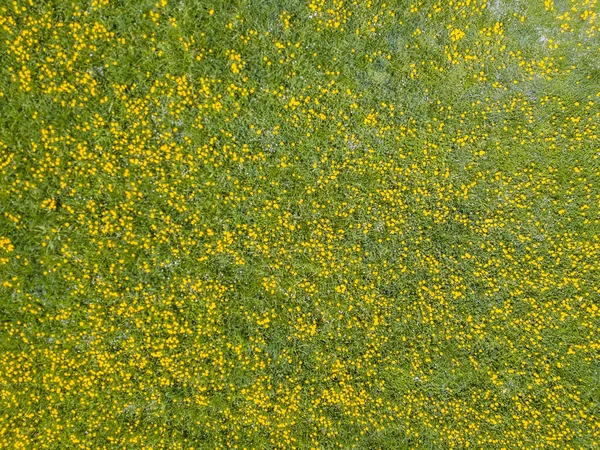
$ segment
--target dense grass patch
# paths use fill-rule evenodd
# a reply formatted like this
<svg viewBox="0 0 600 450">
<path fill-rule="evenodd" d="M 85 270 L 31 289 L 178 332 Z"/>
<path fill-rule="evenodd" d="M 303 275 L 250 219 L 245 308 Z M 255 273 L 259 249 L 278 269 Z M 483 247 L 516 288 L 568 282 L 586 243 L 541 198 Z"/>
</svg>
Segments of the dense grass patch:
<svg viewBox="0 0 600 450">
<path fill-rule="evenodd" d="M 0 448 L 292 449 L 593 448 L 600 446 L 600 137 L 600 7 L 596 0 L 307 1 L 243 0 L 36 1 L 0 0 Z"/>
</svg>

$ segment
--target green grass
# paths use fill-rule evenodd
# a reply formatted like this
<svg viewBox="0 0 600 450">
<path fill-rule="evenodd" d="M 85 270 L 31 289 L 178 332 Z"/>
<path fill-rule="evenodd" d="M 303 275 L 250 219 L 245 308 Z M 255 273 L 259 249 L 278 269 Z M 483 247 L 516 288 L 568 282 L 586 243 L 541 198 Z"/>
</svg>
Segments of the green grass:
<svg viewBox="0 0 600 450">
<path fill-rule="evenodd" d="M 387 1 L 178 1 L 0 2 L 0 448 L 296 449 L 593 448 L 600 446 L 600 304 L 600 138 L 599 5 L 594 1 Z"/>
</svg>

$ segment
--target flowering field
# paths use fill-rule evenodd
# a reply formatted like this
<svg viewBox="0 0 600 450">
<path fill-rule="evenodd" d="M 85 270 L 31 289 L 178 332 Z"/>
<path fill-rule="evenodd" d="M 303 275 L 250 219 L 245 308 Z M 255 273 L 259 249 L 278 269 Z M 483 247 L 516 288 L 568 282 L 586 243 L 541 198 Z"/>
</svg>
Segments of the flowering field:
<svg viewBox="0 0 600 450">
<path fill-rule="evenodd" d="M 0 449 L 547 449 L 591 449 L 600 447 L 600 3 L 596 0 L 382 0 L 91 0 L 0 0 Z"/>
</svg>

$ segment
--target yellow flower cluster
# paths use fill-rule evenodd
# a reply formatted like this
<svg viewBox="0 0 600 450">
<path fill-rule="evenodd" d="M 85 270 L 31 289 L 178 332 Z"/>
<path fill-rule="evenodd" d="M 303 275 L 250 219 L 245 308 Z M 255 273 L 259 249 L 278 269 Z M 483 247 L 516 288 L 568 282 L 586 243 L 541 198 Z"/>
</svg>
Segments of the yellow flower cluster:
<svg viewBox="0 0 600 450">
<path fill-rule="evenodd" d="M 598 85 L 598 6 L 596 0 L 522 2 L 471 0 L 401 2 L 313 0 L 278 9 L 277 2 L 147 2 L 38 2 L 17 0 L 0 5 L 0 200 L 0 449 L 57 448 L 101 449 L 516 448 L 594 449 L 600 446 L 599 385 L 600 338 L 600 89 Z"/>
</svg>

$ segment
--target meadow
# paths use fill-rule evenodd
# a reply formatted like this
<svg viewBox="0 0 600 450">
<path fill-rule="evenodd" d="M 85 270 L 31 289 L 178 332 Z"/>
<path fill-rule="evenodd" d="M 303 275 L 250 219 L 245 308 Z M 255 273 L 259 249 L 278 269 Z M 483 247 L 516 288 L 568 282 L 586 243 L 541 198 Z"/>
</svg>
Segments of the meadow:
<svg viewBox="0 0 600 450">
<path fill-rule="evenodd" d="M 0 0 L 0 449 L 592 449 L 600 447 L 600 5 L 597 0 Z"/>
</svg>

